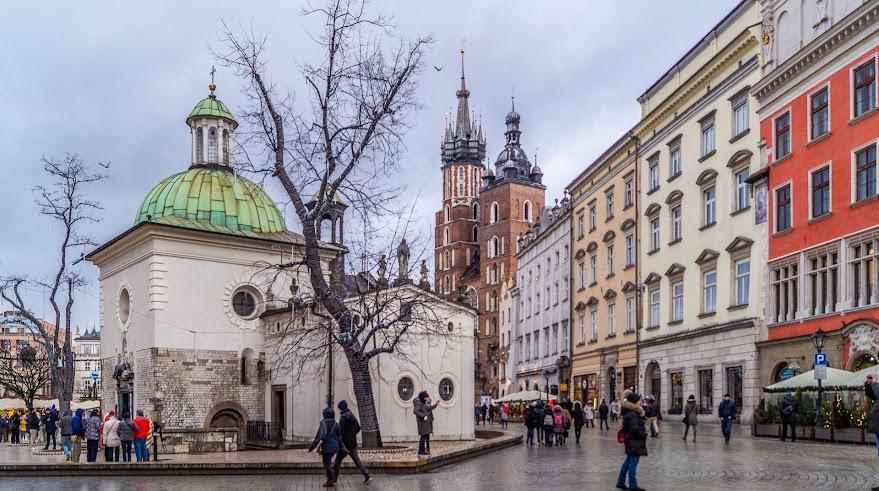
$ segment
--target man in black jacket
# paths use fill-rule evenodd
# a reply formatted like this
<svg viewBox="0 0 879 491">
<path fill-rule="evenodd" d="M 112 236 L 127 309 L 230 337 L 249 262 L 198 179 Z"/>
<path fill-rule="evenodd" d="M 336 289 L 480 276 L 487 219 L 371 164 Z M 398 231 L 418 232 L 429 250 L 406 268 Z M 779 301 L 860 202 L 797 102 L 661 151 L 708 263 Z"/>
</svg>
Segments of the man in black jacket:
<svg viewBox="0 0 879 491">
<path fill-rule="evenodd" d="M 737 414 L 737 409 L 735 403 L 730 400 L 730 394 L 723 394 L 723 399 L 718 408 L 718 416 L 720 417 L 722 426 L 722 432 L 725 438 L 725 443 L 728 444 L 731 436 L 732 423 Z"/>
<path fill-rule="evenodd" d="M 371 477 L 367 469 L 359 458 L 357 451 L 357 435 L 361 428 L 357 419 L 348 408 L 347 400 L 341 400 L 337 406 L 340 411 L 340 418 L 339 422 L 341 434 L 341 441 L 342 445 L 336 455 L 334 466 L 334 475 L 336 479 L 338 478 L 340 466 L 346 455 L 350 455 L 351 459 L 365 477 L 364 485 L 371 483 Z"/>
<path fill-rule="evenodd" d="M 797 406 L 797 402 L 790 390 L 788 390 L 780 403 L 779 408 L 781 419 L 783 426 L 781 441 L 786 441 L 789 426 L 791 430 L 791 441 L 796 443 L 796 419 L 798 407 Z"/>
</svg>

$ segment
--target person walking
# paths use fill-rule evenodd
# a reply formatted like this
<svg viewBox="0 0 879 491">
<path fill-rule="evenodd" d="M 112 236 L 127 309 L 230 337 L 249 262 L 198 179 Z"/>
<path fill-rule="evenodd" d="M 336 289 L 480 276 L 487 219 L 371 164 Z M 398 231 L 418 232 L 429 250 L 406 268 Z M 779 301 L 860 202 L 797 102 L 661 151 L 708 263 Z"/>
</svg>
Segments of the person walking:
<svg viewBox="0 0 879 491">
<path fill-rule="evenodd" d="M 104 424 L 102 434 L 102 443 L 105 448 L 105 462 L 118 462 L 120 455 L 121 440 L 118 432 L 121 422 L 117 419 L 114 411 L 110 411 Z"/>
<path fill-rule="evenodd" d="M 134 443 L 135 455 L 138 462 L 149 462 L 149 451 L 146 445 L 146 440 L 150 433 L 150 421 L 145 417 L 142 409 L 138 409 L 136 412 L 137 416 L 134 421 L 137 427 L 137 430 L 134 436 Z"/>
<path fill-rule="evenodd" d="M 483 425 L 486 425 L 486 423 L 488 416 L 488 407 L 486 403 L 485 404 L 484 402 L 480 408 L 480 413 Z"/>
<path fill-rule="evenodd" d="M 610 410 L 611 420 L 615 422 L 618 421 L 620 412 L 620 404 L 615 398 L 610 405 Z"/>
<path fill-rule="evenodd" d="M 868 418 L 867 432 L 875 435 L 877 446 L 877 452 L 879 452 L 879 403 L 875 402 L 879 399 L 879 381 L 876 376 L 872 374 L 867 374 L 864 385 L 865 389 L 865 395 L 874 402 Z M 870 488 L 874 491 L 879 491 L 879 485 Z"/>
<path fill-rule="evenodd" d="M 71 459 L 74 462 L 79 463 L 81 454 L 83 440 L 85 437 L 85 427 L 83 417 L 84 413 L 84 409 L 80 408 L 75 411 L 72 421 L 72 427 L 73 449 Z"/>
<path fill-rule="evenodd" d="M 72 428 L 73 415 L 71 409 L 66 409 L 60 421 L 61 441 L 62 450 L 65 456 L 67 461 L 70 461 L 73 453 Z"/>
<path fill-rule="evenodd" d="M 122 420 L 117 427 L 116 432 L 119 437 L 121 446 L 123 462 L 131 462 L 131 457 L 133 442 L 137 429 L 137 425 L 130 418 L 130 413 L 126 410 L 122 415 Z"/>
<path fill-rule="evenodd" d="M 658 422 L 660 414 L 659 409 L 652 395 L 647 397 L 647 404 L 645 408 L 645 414 L 647 418 L 647 426 L 650 432 L 650 436 L 654 438 L 659 437 L 659 426 Z"/>
<path fill-rule="evenodd" d="M 575 443 L 579 444 L 580 440 L 581 433 L 582 427 L 584 424 L 585 417 L 585 413 L 582 408 L 580 401 L 575 401 L 574 404 L 572 414 L 573 425 L 575 430 Z"/>
<path fill-rule="evenodd" d="M 481 406 L 477 403 L 474 407 L 475 425 L 478 426 L 480 421 L 481 410 Z"/>
<path fill-rule="evenodd" d="M 101 437 L 102 422 L 98 414 L 98 409 L 93 409 L 86 421 L 85 426 L 85 436 L 87 444 L 87 462 L 96 462 L 98 448 Z"/>
<path fill-rule="evenodd" d="M 526 428 L 526 437 L 525 444 L 532 446 L 534 445 L 534 428 L 535 428 L 533 420 L 536 406 L 537 402 L 533 402 L 526 407 L 523 413 L 523 422 Z"/>
<path fill-rule="evenodd" d="M 563 415 L 564 425 L 562 436 L 562 443 L 564 444 L 569 435 L 569 431 L 572 425 L 572 417 L 570 412 L 568 408 L 568 404 L 565 403 L 561 405 Z"/>
<path fill-rule="evenodd" d="M 623 431 L 626 457 L 621 467 L 615 487 L 622 490 L 643 491 L 645 490 L 638 486 L 636 473 L 640 458 L 648 455 L 646 444 L 647 433 L 644 420 L 645 412 L 639 403 L 641 396 L 635 393 L 631 393 L 627 390 L 622 403 L 621 414 L 623 422 L 621 430 Z M 625 482 L 628 475 L 628 488 Z"/>
<path fill-rule="evenodd" d="M 781 420 L 783 426 L 782 431 L 781 441 L 786 441 L 789 427 L 791 430 L 791 441 L 796 443 L 796 418 L 798 407 L 797 401 L 790 390 L 787 390 L 779 405 L 779 409 Z"/>
<path fill-rule="evenodd" d="M 48 411 L 44 418 L 44 427 L 46 435 L 46 443 L 44 449 L 48 451 L 50 439 L 51 441 L 53 450 L 57 449 L 57 442 L 56 437 L 58 416 L 54 405 L 49 412 Z"/>
<path fill-rule="evenodd" d="M 19 444 L 21 435 L 19 430 L 20 424 L 20 415 L 15 411 L 9 419 L 9 433 L 11 437 L 11 444 Z"/>
<path fill-rule="evenodd" d="M 564 417 L 563 410 L 561 405 L 556 405 L 553 409 L 552 415 L 553 417 L 553 423 L 552 428 L 555 445 L 560 445 L 563 443 L 564 421 Z"/>
<path fill-rule="evenodd" d="M 608 418 L 609 414 L 609 408 L 607 404 L 605 399 L 602 399 L 598 409 L 600 422 L 600 429 L 605 429 L 609 430 Z"/>
<path fill-rule="evenodd" d="M 340 425 L 335 420 L 335 415 L 332 408 L 325 408 L 322 414 L 323 418 L 319 424 L 318 431 L 313 441 L 308 449 L 309 454 L 318 446 L 321 454 L 323 463 L 327 477 L 327 481 L 323 485 L 323 487 L 335 487 L 336 480 L 333 465 L 333 458 L 339 451 L 341 447 L 341 434 Z"/>
<path fill-rule="evenodd" d="M 718 410 L 718 415 L 721 421 L 722 431 L 726 444 L 729 444 L 731 436 L 732 424 L 737 415 L 737 408 L 734 402 L 730 400 L 730 393 L 725 393 L 719 405 Z"/>
<path fill-rule="evenodd" d="M 433 420 L 434 422 L 433 410 L 437 407 L 438 403 L 431 405 L 430 397 L 426 391 L 421 391 L 415 399 L 413 403 L 413 413 L 416 417 L 417 427 L 418 433 L 420 437 L 419 441 L 418 454 L 419 458 L 428 458 L 431 456 L 430 447 L 430 435 L 433 431 Z"/>
<path fill-rule="evenodd" d="M 29 436 L 30 442 L 32 447 L 36 447 L 38 441 L 40 429 L 40 417 L 37 412 L 36 408 L 32 408 L 27 415 L 27 423 L 29 432 Z"/>
<path fill-rule="evenodd" d="M 551 447 L 554 440 L 554 422 L 553 407 L 547 403 L 544 407 L 542 424 L 543 436 L 543 445 L 547 447 Z"/>
<path fill-rule="evenodd" d="M 349 456 L 365 478 L 364 484 L 369 485 L 372 479 L 368 471 L 360 459 L 357 450 L 357 435 L 360 431 L 361 427 L 357 419 L 354 415 L 348 408 L 348 404 L 346 400 L 342 400 L 336 405 L 340 412 L 339 424 L 342 444 L 339 451 L 336 455 L 335 462 L 333 467 L 334 475 L 334 481 L 338 479 L 340 466 L 345 457 Z"/>
<path fill-rule="evenodd" d="M 585 414 L 585 426 L 594 428 L 594 412 L 593 401 L 588 401 L 586 405 L 584 410 Z"/>
<path fill-rule="evenodd" d="M 509 411 L 509 407 L 504 403 L 500 408 L 499 412 L 500 420 L 502 428 L 506 429 L 508 426 Z"/>
<path fill-rule="evenodd" d="M 698 406 L 696 405 L 695 396 L 691 394 L 688 399 L 683 411 L 684 413 L 683 422 L 685 425 L 685 432 L 681 439 L 686 441 L 686 439 L 691 426 L 693 429 L 693 441 L 696 442 L 696 431 L 698 423 Z"/>
</svg>

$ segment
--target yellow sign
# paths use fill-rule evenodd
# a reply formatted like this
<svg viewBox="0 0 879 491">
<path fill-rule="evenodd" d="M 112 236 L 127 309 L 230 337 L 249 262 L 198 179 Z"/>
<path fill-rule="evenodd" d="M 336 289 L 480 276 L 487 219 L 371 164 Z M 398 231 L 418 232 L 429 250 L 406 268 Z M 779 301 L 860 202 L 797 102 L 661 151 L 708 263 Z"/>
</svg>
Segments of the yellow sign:
<svg viewBox="0 0 879 491">
<path fill-rule="evenodd" d="M 568 384 L 560 384 L 560 391 L 563 392 L 567 392 L 568 390 Z"/>
</svg>

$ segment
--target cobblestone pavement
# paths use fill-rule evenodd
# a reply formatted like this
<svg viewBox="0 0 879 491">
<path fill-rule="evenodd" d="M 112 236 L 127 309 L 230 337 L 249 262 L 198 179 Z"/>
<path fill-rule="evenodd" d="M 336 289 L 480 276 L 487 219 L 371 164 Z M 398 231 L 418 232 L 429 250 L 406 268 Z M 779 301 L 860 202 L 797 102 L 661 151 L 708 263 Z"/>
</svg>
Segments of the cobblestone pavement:
<svg viewBox="0 0 879 491">
<path fill-rule="evenodd" d="M 869 489 L 879 483 L 876 447 L 836 445 L 801 442 L 794 444 L 770 439 L 736 438 L 728 445 L 704 422 L 699 440 L 683 442 L 678 433 L 678 425 L 666 425 L 662 437 L 648 441 L 650 456 L 642 459 L 638 469 L 639 484 L 647 489 L 676 490 L 732 489 L 739 490 L 787 489 L 806 490 L 852 490 Z M 602 431 L 586 428 L 580 445 L 575 445 L 572 438 L 566 446 L 549 448 L 518 446 L 418 475 L 377 475 L 369 489 L 386 490 L 504 490 L 578 486 L 582 489 L 612 489 L 623 457 L 623 448 L 615 441 L 615 431 Z M 0 478 L 0 489 L 99 491 L 169 491 L 173 490 L 218 491 L 245 489 L 254 491 L 319 489 L 324 479 L 321 475 L 257 475 L 253 476 L 191 476 L 92 478 Z M 354 473 L 340 477 L 338 489 L 362 489 L 362 478 Z"/>
</svg>

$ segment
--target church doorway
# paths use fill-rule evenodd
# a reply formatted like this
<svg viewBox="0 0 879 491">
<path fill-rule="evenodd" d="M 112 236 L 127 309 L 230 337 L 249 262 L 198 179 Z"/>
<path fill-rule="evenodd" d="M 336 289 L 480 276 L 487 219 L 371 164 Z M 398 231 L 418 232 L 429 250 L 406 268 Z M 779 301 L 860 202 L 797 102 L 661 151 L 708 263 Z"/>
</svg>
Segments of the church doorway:
<svg viewBox="0 0 879 491">
<path fill-rule="evenodd" d="M 281 432 L 285 431 L 286 409 L 286 387 L 282 385 L 280 386 L 272 386 L 271 413 L 272 417 L 271 422 L 279 425 Z"/>
<path fill-rule="evenodd" d="M 216 429 L 223 428 L 239 428 L 244 424 L 244 420 L 240 413 L 233 409 L 226 408 L 219 411 L 212 417 L 208 428 Z"/>
</svg>

